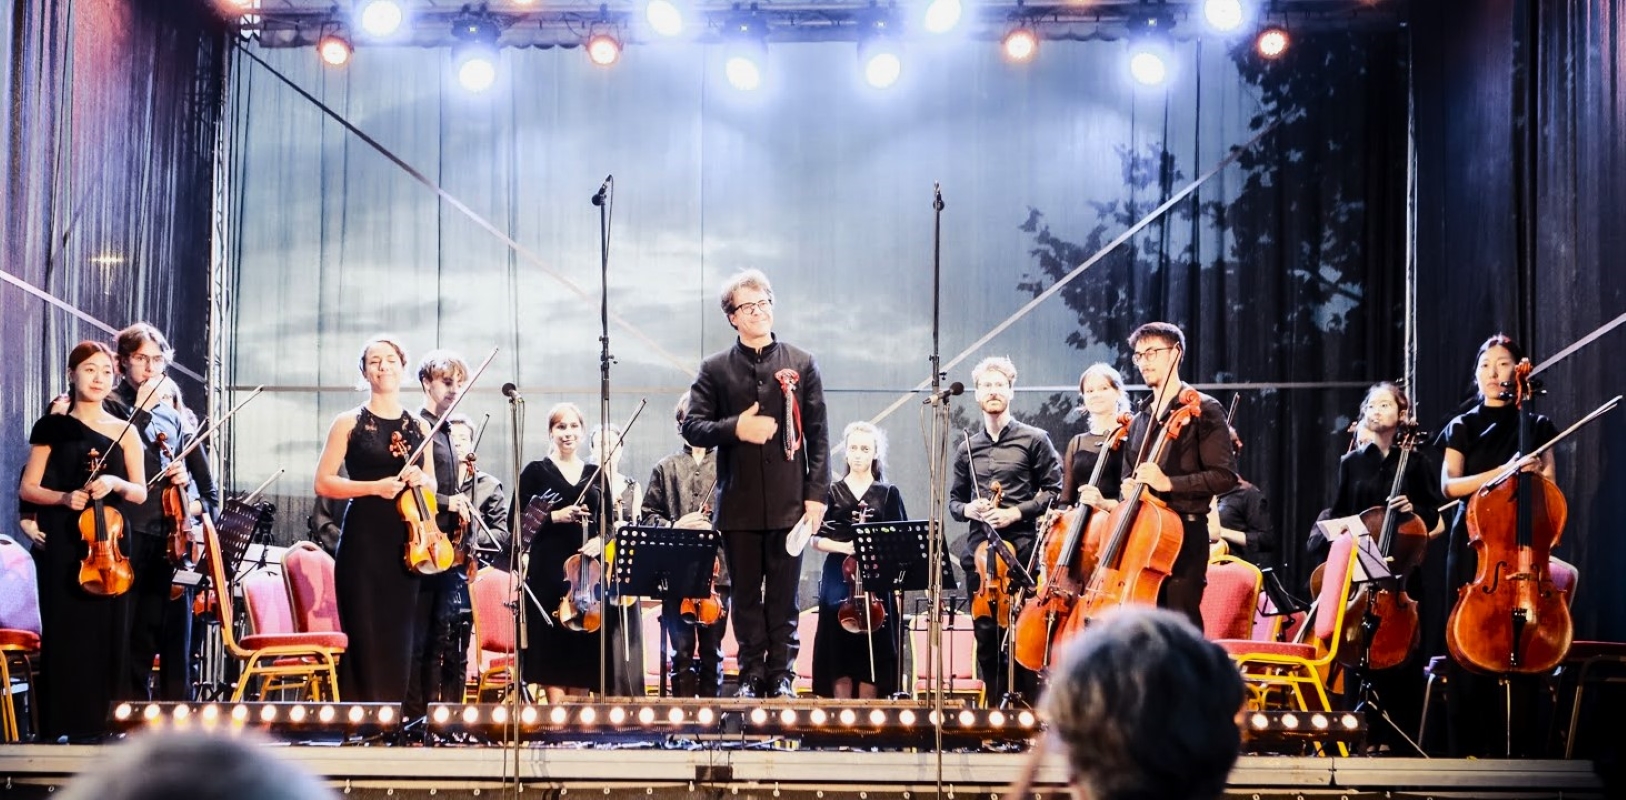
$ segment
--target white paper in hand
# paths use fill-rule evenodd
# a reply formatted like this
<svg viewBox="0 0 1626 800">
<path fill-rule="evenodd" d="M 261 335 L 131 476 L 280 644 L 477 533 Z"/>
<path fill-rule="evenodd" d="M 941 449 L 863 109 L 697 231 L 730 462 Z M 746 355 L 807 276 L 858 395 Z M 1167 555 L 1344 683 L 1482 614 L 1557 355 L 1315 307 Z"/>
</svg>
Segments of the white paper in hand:
<svg viewBox="0 0 1626 800">
<path fill-rule="evenodd" d="M 804 516 L 789 532 L 785 541 L 785 548 L 788 555 L 800 557 L 811 537 L 812 531 Z"/>
</svg>

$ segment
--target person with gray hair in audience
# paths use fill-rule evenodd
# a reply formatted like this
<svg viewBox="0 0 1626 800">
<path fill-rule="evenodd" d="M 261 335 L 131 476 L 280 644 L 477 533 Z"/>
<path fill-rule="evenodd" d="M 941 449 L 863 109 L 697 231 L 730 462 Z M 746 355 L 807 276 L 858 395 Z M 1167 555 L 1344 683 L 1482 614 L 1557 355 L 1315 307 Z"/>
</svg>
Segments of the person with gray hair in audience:
<svg viewBox="0 0 1626 800">
<path fill-rule="evenodd" d="M 254 734 L 213 732 L 201 730 L 169 730 L 134 734 L 127 742 L 114 746 L 95 768 L 75 778 L 65 789 L 61 800 L 169 800 L 176 797 L 197 800 L 336 800 L 338 795 L 306 769 L 265 747 L 266 740 Z"/>
</svg>

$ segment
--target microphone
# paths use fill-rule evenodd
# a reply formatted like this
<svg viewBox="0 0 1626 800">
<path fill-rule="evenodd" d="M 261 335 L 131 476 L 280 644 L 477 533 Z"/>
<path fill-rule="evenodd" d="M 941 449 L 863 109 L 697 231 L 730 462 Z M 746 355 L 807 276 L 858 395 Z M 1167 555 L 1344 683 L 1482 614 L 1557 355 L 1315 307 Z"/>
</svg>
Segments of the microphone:
<svg viewBox="0 0 1626 800">
<path fill-rule="evenodd" d="M 608 190 L 613 180 L 613 175 L 608 175 L 597 191 L 592 197 L 591 200 L 592 205 L 597 206 L 601 206 L 604 204 Z"/>
<path fill-rule="evenodd" d="M 523 402 L 523 398 L 517 389 L 517 386 L 512 382 L 502 384 L 501 393 L 508 398 L 510 402 Z"/>
<path fill-rule="evenodd" d="M 941 211 L 945 208 L 942 196 L 940 182 L 934 182 L 934 195 L 933 208 L 937 211 Z"/>
<path fill-rule="evenodd" d="M 945 388 L 927 397 L 922 404 L 931 405 L 935 405 L 947 402 L 948 398 L 962 394 L 965 388 L 963 383 L 956 381 Z"/>
</svg>

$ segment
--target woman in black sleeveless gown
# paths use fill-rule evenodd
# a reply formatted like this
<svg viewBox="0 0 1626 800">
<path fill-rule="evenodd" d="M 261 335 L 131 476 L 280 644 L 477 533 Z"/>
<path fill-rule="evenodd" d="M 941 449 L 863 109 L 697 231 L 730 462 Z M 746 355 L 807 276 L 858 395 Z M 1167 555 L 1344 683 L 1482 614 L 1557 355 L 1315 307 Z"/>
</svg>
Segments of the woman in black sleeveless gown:
<svg viewBox="0 0 1626 800">
<path fill-rule="evenodd" d="M 341 699 L 359 702 L 402 702 L 407 719 L 424 714 L 425 706 L 421 676 L 414 667 L 427 639 L 432 610 L 430 594 L 420 590 L 422 578 L 404 565 L 406 527 L 393 501 L 409 486 L 435 486 L 432 475 L 415 466 L 407 471 L 405 481 L 399 479 L 405 459 L 391 452 L 393 434 L 400 433 L 410 453 L 426 438 L 425 425 L 401 405 L 399 391 L 406 361 L 405 349 L 392 339 L 377 336 L 364 347 L 359 367 L 372 392 L 367 404 L 340 414 L 331 426 L 317 470 L 315 490 L 322 497 L 350 500 L 343 521 L 336 557 L 335 578 L 341 627 L 350 641 L 339 665 Z M 433 455 L 426 449 L 418 464 L 429 463 Z M 338 475 L 342 463 L 349 478 Z"/>
<path fill-rule="evenodd" d="M 870 633 L 852 633 L 843 628 L 838 618 L 839 606 L 852 595 L 843 575 L 843 562 L 855 552 L 853 525 L 862 513 L 867 522 L 901 521 L 908 517 L 900 494 L 894 486 L 880 482 L 886 442 L 880 430 L 868 422 L 849 423 L 843 436 L 847 475 L 832 484 L 826 496 L 827 511 L 818 536 L 810 542 L 815 549 L 827 553 L 819 585 L 819 616 L 813 644 L 812 684 L 815 695 L 837 698 L 881 698 L 898 691 L 898 610 L 890 594 L 874 594 L 886 608 L 886 622 Z"/>
<path fill-rule="evenodd" d="M 36 506 L 38 525 L 46 540 L 33 548 L 38 584 L 42 629 L 38 701 L 40 741 L 86 741 L 106 735 L 110 703 L 129 696 L 127 677 L 130 628 L 130 593 L 110 597 L 88 594 L 78 583 L 79 566 L 85 552 L 78 526 L 79 515 L 95 494 L 108 509 L 145 501 L 143 449 L 136 430 L 105 411 L 101 404 L 114 385 L 113 351 L 99 342 L 84 342 L 75 347 L 69 358 L 72 406 L 66 414 L 48 414 L 35 424 L 30 435 L 31 451 L 20 485 L 19 498 Z M 87 489 L 92 449 L 103 458 L 104 473 Z"/>
</svg>

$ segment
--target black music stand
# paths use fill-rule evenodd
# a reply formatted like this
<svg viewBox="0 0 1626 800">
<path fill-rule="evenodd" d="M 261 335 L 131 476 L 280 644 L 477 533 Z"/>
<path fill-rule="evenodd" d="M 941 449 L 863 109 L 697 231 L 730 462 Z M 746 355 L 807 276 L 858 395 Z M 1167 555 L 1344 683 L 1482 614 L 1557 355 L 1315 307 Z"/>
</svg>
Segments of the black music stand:
<svg viewBox="0 0 1626 800">
<path fill-rule="evenodd" d="M 872 591 L 891 593 L 894 618 L 893 637 L 899 672 L 895 698 L 907 697 L 903 652 L 904 626 L 897 616 L 903 591 L 926 591 L 929 586 L 929 545 L 930 523 L 926 519 L 860 523 L 852 525 L 855 554 L 863 583 Z M 945 570 L 944 588 L 955 588 L 951 570 Z"/>
<path fill-rule="evenodd" d="M 715 530 L 682 528 L 663 526 L 624 526 L 614 533 L 615 558 L 609 579 L 609 597 L 646 597 L 658 599 L 664 604 L 670 599 L 710 597 L 714 565 L 722 535 Z M 660 696 L 667 696 L 667 674 L 669 667 L 666 646 L 656 643 L 660 650 Z"/>
</svg>

